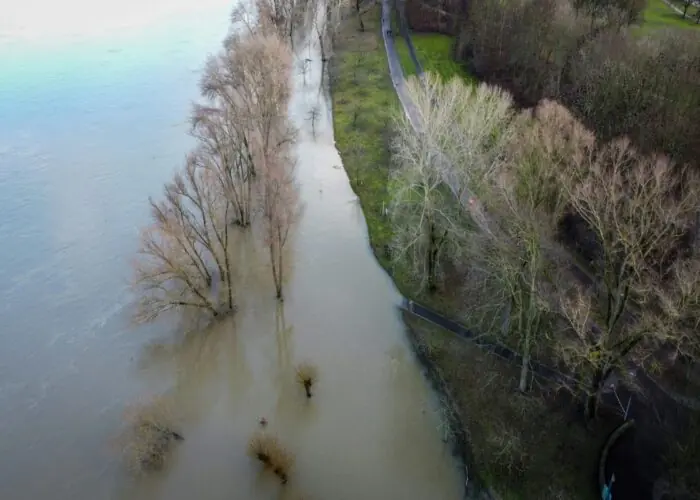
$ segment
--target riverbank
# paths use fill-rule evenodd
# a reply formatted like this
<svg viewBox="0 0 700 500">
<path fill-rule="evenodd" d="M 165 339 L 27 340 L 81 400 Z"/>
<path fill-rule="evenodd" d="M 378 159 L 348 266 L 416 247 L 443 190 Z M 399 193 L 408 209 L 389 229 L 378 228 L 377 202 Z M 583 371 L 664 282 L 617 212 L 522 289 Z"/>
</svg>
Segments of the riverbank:
<svg viewBox="0 0 700 500">
<path fill-rule="evenodd" d="M 572 408 L 558 410 L 538 395 L 524 397 L 513 393 L 517 367 L 485 353 L 479 349 L 424 321 L 409 317 L 405 319 L 414 345 L 427 346 L 418 353 L 444 381 L 453 400 L 445 408 L 455 408 L 465 428 L 450 431 L 452 439 L 462 433 L 467 436 L 478 475 L 504 498 L 595 498 L 594 481 L 598 455 L 605 433 L 588 434 L 582 426 L 572 422 Z M 336 55 L 332 64 L 332 91 L 336 143 L 354 190 L 358 196 L 367 221 L 371 246 L 380 263 L 392 276 L 399 290 L 406 296 L 422 302 L 445 314 L 454 315 L 458 310 L 457 298 L 444 294 L 429 296 L 418 294 L 406 273 L 391 266 L 388 249 L 392 236 L 391 227 L 384 214 L 389 202 L 388 192 L 390 129 L 392 113 L 397 112 L 398 102 L 388 73 L 386 57 L 379 30 L 379 7 L 364 14 L 365 32 L 360 32 L 355 16 L 348 17 L 337 38 Z M 466 450 L 456 449 L 458 455 L 466 454 Z"/>
</svg>

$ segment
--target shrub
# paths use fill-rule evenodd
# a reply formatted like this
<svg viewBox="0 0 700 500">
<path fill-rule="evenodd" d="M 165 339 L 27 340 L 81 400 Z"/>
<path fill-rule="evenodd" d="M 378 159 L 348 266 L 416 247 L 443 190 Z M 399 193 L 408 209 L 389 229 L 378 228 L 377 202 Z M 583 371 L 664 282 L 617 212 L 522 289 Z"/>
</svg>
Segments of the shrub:
<svg viewBox="0 0 700 500">
<path fill-rule="evenodd" d="M 134 472 L 139 473 L 157 470 L 162 468 L 174 442 L 184 440 L 182 434 L 175 429 L 175 421 L 173 414 L 171 402 L 162 396 L 146 403 L 134 405 L 127 410 L 125 414 L 128 424 L 121 438 L 123 450 L 129 468 Z"/>
<path fill-rule="evenodd" d="M 248 444 L 248 455 L 257 460 L 267 469 L 271 470 L 280 480 L 282 484 L 288 483 L 289 472 L 293 464 L 293 456 L 287 451 L 284 448 L 275 437 L 258 431 L 250 440 Z"/>
<path fill-rule="evenodd" d="M 307 398 L 311 398 L 313 396 L 311 389 L 316 382 L 318 377 L 318 374 L 316 366 L 306 362 L 305 362 L 298 365 L 296 369 L 296 379 L 299 384 L 302 385 L 305 391 Z"/>
</svg>

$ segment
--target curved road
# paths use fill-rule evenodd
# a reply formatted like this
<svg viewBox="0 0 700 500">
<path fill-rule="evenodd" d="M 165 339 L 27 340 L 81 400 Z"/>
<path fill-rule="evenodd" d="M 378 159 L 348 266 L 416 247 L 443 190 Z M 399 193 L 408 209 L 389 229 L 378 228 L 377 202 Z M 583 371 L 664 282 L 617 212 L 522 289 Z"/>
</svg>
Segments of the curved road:
<svg viewBox="0 0 700 500">
<path fill-rule="evenodd" d="M 386 51 L 391 79 L 402 106 L 407 117 L 414 129 L 419 133 L 422 128 L 422 120 L 418 109 L 412 101 L 406 87 L 406 82 L 400 62 L 391 34 L 391 16 L 392 10 L 388 0 L 383 0 L 382 7 L 381 28 Z"/>
</svg>

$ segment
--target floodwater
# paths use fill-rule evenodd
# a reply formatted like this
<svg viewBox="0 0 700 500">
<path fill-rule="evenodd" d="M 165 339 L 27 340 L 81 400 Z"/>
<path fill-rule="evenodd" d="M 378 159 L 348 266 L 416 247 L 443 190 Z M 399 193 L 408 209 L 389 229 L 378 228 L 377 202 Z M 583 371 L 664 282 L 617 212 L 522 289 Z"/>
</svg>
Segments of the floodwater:
<svg viewBox="0 0 700 500">
<path fill-rule="evenodd" d="M 147 9 L 135 0 L 122 1 L 107 15 L 94 2 L 79 6 L 76 0 L 55 4 L 25 0 L 0 21 L 0 370 L 0 497 L 4 500 L 194 499 L 421 500 L 461 498 L 463 478 L 442 439 L 444 432 L 435 402 L 409 350 L 396 308 L 400 297 L 369 251 L 365 221 L 333 145 L 331 117 L 326 93 L 319 90 L 320 68 L 315 47 L 300 49 L 299 57 L 313 60 L 306 82 L 297 74 L 291 113 L 300 128 L 298 179 L 305 210 L 286 254 L 290 269 L 283 308 L 277 304 L 265 253 L 241 245 L 240 313 L 199 334 L 180 335 L 167 323 L 138 328 L 130 326 L 133 300 L 128 284 L 139 229 L 147 220 L 147 196 L 157 194 L 190 147 L 186 119 L 191 100 L 197 97 L 198 72 L 207 53 L 216 50 L 227 29 L 230 4 L 222 0 L 155 2 Z M 123 468 L 115 439 L 123 427 L 123 411 L 128 405 L 165 392 L 172 402 L 184 441 L 176 446 L 164 471 L 135 480 Z M 295 458 L 289 484 L 283 488 L 246 456 L 246 444 L 261 417 Z M 318 366 L 319 380 L 310 401 L 294 381 L 294 365 L 307 360 Z M 320 112 L 314 139 L 308 112 L 317 106 Z"/>
</svg>

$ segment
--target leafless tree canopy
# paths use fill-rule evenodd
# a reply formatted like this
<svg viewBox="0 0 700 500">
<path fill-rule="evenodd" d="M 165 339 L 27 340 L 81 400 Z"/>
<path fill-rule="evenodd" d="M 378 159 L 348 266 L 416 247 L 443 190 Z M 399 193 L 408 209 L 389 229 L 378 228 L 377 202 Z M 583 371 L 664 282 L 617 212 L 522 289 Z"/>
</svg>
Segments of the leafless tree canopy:
<svg viewBox="0 0 700 500">
<path fill-rule="evenodd" d="M 184 171 L 176 175 L 173 181 L 165 185 L 163 201 L 150 200 L 153 223 L 143 231 L 140 256 L 136 270 L 136 284 L 140 292 L 140 308 L 138 316 L 140 320 L 151 320 L 170 309 L 193 308 L 200 309 L 214 316 L 234 309 L 233 260 L 229 253 L 229 218 L 232 206 L 224 196 L 215 172 L 201 165 L 205 158 L 195 153 L 189 157 Z"/>
<path fill-rule="evenodd" d="M 409 88 L 421 119 L 418 133 L 404 116 L 397 120 L 391 210 L 395 238 L 392 256 L 409 268 L 422 284 L 434 289 L 439 270 L 445 261 L 466 276 L 464 303 L 468 321 L 482 332 L 506 339 L 524 358 L 519 387 L 527 388 L 527 362 L 541 350 L 569 367 L 582 381 L 580 388 L 588 395 L 588 414 L 594 416 L 607 378 L 615 370 L 626 373 L 629 362 L 641 362 L 664 345 L 698 356 L 697 316 L 700 291 L 697 254 L 688 248 L 688 236 L 696 231 L 700 186 L 697 174 L 687 167 L 676 165 L 663 156 L 641 154 L 624 138 L 602 144 L 562 106 L 545 100 L 532 113 L 514 114 L 508 95 L 486 86 L 470 89 L 459 82 L 442 83 L 428 76 L 424 85 L 409 81 Z M 593 286 L 577 277 L 578 261 L 558 240 L 563 213 L 575 213 L 593 235 L 596 257 L 588 270 Z"/>
<path fill-rule="evenodd" d="M 231 115 L 245 132 L 250 143 L 254 145 L 257 151 L 266 150 L 292 138 L 287 121 L 288 106 L 291 95 L 292 54 L 290 48 L 275 33 L 262 35 L 255 34 L 247 36 L 237 35 L 228 38 L 222 52 L 208 60 L 201 83 L 202 94 L 212 102 L 214 106 Z"/>
<path fill-rule="evenodd" d="M 269 250 L 271 267 L 275 289 L 276 297 L 281 300 L 283 296 L 284 270 L 284 247 L 288 241 L 290 230 L 295 223 L 300 210 L 298 192 L 294 177 L 295 159 L 288 153 L 282 155 L 279 151 L 273 156 L 268 156 L 261 185 L 261 199 L 265 241 Z"/>
<path fill-rule="evenodd" d="M 290 149 L 297 133 L 288 119 L 288 106 L 291 95 L 291 50 L 276 32 L 251 25 L 250 29 L 227 39 L 221 52 L 208 60 L 201 83 L 204 104 L 194 106 L 191 117 L 192 133 L 198 143 L 187 159 L 186 166 L 165 187 L 162 200 L 151 200 L 152 223 L 143 233 L 135 281 L 140 295 L 139 320 L 149 321 L 173 309 L 199 310 L 213 317 L 235 310 L 236 258 L 232 243 L 237 232 L 232 225 L 245 229 L 255 222 L 257 213 L 262 213 L 270 251 L 277 293 L 280 298 L 283 277 L 281 250 L 287 240 L 297 204 L 293 173 L 294 159 Z"/>
</svg>

